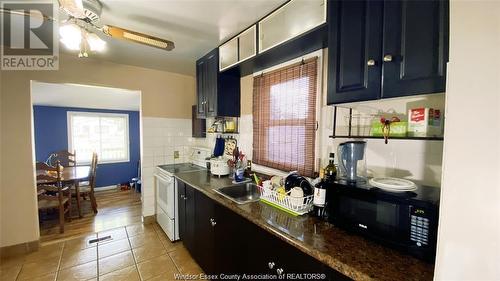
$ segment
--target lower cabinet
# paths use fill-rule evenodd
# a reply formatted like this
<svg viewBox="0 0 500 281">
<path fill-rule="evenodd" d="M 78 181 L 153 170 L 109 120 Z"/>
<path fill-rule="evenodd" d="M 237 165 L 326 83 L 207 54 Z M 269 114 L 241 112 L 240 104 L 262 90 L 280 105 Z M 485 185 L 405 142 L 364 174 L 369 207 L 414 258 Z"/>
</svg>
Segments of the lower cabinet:
<svg viewBox="0 0 500 281">
<path fill-rule="evenodd" d="M 184 202 L 179 201 L 179 219 L 180 237 L 187 249 L 206 274 L 261 274 L 284 275 L 284 279 L 295 279 L 287 274 L 309 273 L 314 274 L 325 274 L 325 280 L 351 280 L 270 233 L 227 208 L 217 203 L 192 187 L 179 181 L 179 198 Z"/>
</svg>

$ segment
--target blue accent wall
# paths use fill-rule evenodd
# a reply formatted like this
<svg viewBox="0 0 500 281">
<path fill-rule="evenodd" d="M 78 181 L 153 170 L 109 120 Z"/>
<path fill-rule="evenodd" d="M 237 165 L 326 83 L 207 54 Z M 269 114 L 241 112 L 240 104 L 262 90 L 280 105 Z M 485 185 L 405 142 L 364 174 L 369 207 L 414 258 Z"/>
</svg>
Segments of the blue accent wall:
<svg viewBox="0 0 500 281">
<path fill-rule="evenodd" d="M 115 163 L 99 164 L 96 177 L 96 187 L 100 187 L 129 182 L 132 178 L 137 177 L 138 163 L 140 159 L 140 122 L 139 111 L 129 111 L 94 109 L 43 106 L 33 106 L 35 146 L 36 160 L 43 162 L 54 152 L 68 149 L 68 138 L 67 115 L 67 111 L 90 112 L 113 113 L 129 114 L 129 143 L 130 161 L 125 163 Z"/>
</svg>

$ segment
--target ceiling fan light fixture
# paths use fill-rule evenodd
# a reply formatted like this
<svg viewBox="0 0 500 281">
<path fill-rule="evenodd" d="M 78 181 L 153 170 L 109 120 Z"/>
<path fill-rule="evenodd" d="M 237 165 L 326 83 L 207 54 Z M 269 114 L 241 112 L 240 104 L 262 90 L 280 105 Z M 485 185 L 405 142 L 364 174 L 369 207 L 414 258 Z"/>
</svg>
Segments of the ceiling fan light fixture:
<svg viewBox="0 0 500 281">
<path fill-rule="evenodd" d="M 88 33 L 86 39 L 91 51 L 95 51 L 100 52 L 105 50 L 106 46 L 106 42 L 99 37 L 99 36 L 94 33 Z"/>
<path fill-rule="evenodd" d="M 59 29 L 59 33 L 61 38 L 60 40 L 68 49 L 73 50 L 79 50 L 80 48 L 81 43 L 82 39 L 82 32 L 80 27 L 74 23 L 69 23 L 67 24 L 61 25 Z"/>
</svg>

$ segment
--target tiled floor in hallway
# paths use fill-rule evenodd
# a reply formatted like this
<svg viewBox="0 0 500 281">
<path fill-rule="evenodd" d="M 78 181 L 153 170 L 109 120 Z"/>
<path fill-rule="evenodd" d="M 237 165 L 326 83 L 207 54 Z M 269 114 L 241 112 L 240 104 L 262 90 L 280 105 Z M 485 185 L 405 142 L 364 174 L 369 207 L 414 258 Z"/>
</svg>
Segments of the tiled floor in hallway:
<svg viewBox="0 0 500 281">
<path fill-rule="evenodd" d="M 62 280 L 66 281 L 79 280 L 128 280 L 132 281 L 139 280 L 175 280 L 175 274 L 201 274 L 202 270 L 191 257 L 181 242 L 171 242 L 157 224 L 134 224 L 70 240 L 44 245 L 36 252 L 23 256 L 10 258 L 0 261 L 0 280 L 4 281 L 17 280 Z M 108 236 L 111 235 L 112 239 L 90 244 L 89 240 Z"/>
</svg>

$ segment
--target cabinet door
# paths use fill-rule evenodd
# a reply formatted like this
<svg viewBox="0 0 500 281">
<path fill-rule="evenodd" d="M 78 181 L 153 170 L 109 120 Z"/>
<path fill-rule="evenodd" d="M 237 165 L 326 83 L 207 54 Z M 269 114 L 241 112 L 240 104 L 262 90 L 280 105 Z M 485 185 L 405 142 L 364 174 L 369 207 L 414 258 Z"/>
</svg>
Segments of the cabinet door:
<svg viewBox="0 0 500 281">
<path fill-rule="evenodd" d="M 184 233 L 183 244 L 187 249 L 191 253 L 195 253 L 196 247 L 196 238 L 195 233 L 196 235 L 195 224 L 195 190 L 189 185 L 185 184 L 185 195 L 184 199 L 185 203 L 185 228 Z"/>
<path fill-rule="evenodd" d="M 446 65 L 448 58 L 448 27 L 449 23 L 448 10 L 448 1 L 434 0 L 436 1 L 405 0 L 407 1 L 386 1 L 384 8 L 384 40 L 383 53 L 384 57 L 382 97 L 394 97 L 428 93 L 445 92 Z"/>
<path fill-rule="evenodd" d="M 218 89 L 218 54 L 217 56 L 218 49 L 213 50 L 207 57 L 205 62 L 206 64 L 206 70 L 205 72 L 207 85 L 206 86 L 206 103 L 207 116 L 213 117 L 217 115 L 217 109 L 218 109 L 217 105 L 218 99 L 217 101 Z"/>
<path fill-rule="evenodd" d="M 239 43 L 239 57 L 238 62 L 241 62 L 245 60 L 255 56 L 256 54 L 256 26 L 254 25 L 248 29 L 240 34 L 238 37 Z"/>
<path fill-rule="evenodd" d="M 326 0 L 296 0 L 294 1 L 290 1 L 263 19 L 258 23 L 259 27 L 259 53 L 265 52 L 265 51 L 312 29 L 326 22 Z"/>
<path fill-rule="evenodd" d="M 197 98 L 197 117 L 202 118 L 206 117 L 206 108 L 205 104 L 206 98 L 206 83 L 205 72 L 206 64 L 204 60 L 201 59 L 197 61 L 196 68 L 196 76 Z"/>
<path fill-rule="evenodd" d="M 237 63 L 238 63 L 239 58 L 238 57 L 238 37 L 235 37 L 229 41 L 219 47 L 219 68 L 222 72 L 222 70 L 231 66 Z"/>
<path fill-rule="evenodd" d="M 178 214 L 179 234 L 180 239 L 183 240 L 185 239 L 186 227 L 186 202 L 184 199 L 186 194 L 185 185 L 182 181 L 177 180 L 178 194 Z"/>
<path fill-rule="evenodd" d="M 217 250 L 215 254 L 216 266 L 216 273 L 234 273 L 238 274 L 249 273 L 248 268 L 247 253 L 249 245 L 254 244 L 252 235 L 247 231 L 251 223 L 237 214 L 223 206 L 217 204 L 215 207 L 216 222 L 215 231 L 215 246 Z"/>
<path fill-rule="evenodd" d="M 382 16 L 383 2 L 375 0 L 355 0 L 351 1 L 329 1 L 329 26 L 328 43 L 329 47 L 328 56 L 328 91 L 327 104 L 333 104 L 358 101 L 372 100 L 379 98 L 381 85 Z"/>
<path fill-rule="evenodd" d="M 215 212 L 214 210 L 215 204 L 212 199 L 209 198 L 199 191 L 195 191 L 195 200 L 196 204 L 195 215 L 195 232 L 197 236 L 195 244 L 195 251 L 193 256 L 205 273 L 215 273 L 215 241 L 214 230 L 216 222 L 215 221 Z"/>
</svg>

